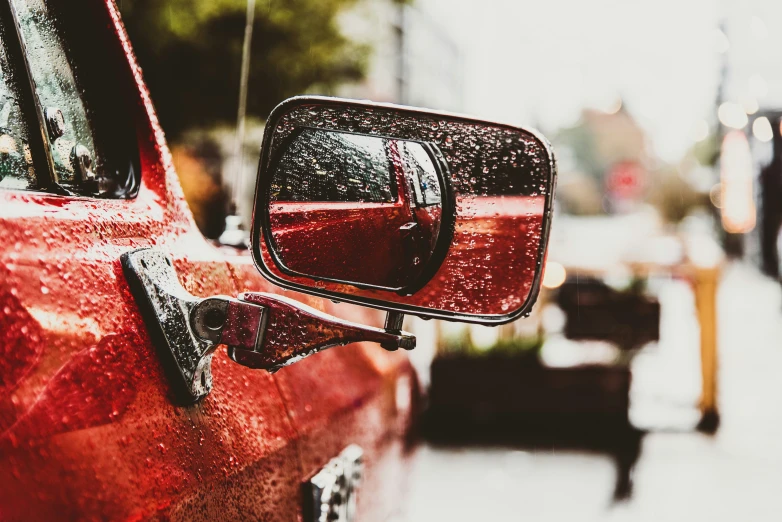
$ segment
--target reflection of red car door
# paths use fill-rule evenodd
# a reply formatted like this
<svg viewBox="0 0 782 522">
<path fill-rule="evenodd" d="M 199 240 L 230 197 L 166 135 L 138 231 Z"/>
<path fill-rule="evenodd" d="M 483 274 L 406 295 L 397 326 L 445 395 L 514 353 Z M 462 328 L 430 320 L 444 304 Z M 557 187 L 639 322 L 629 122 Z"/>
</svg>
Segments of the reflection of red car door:
<svg viewBox="0 0 782 522">
<path fill-rule="evenodd" d="M 421 251 L 422 255 L 427 255 L 434 250 L 439 233 L 440 225 L 442 218 L 442 208 L 439 204 L 422 207 L 417 207 L 413 209 L 412 213 L 420 231 Z"/>
<path fill-rule="evenodd" d="M 475 197 L 470 200 L 471 214 L 466 214 L 456 228 L 455 234 L 456 238 L 454 251 L 458 259 L 490 260 L 486 265 L 479 262 L 463 263 L 461 270 L 465 277 L 475 278 L 476 284 L 469 296 L 479 310 L 491 310 L 503 296 L 512 295 L 518 283 L 517 274 L 522 273 L 535 273 L 538 257 L 538 239 L 542 231 L 545 202 L 545 196 L 504 195 Z M 530 280 L 522 290 L 524 296 L 529 293 L 532 285 Z"/>
<path fill-rule="evenodd" d="M 270 214 L 273 237 L 288 268 L 300 273 L 320 277 L 359 282 L 381 286 L 395 286 L 399 278 L 398 270 L 401 263 L 400 228 L 410 220 L 404 214 L 404 206 L 397 201 L 392 203 L 314 202 L 278 202 L 273 204 Z"/>
<path fill-rule="evenodd" d="M 307 202 L 274 202 L 270 210 L 271 231 L 283 261 L 289 269 L 307 275 L 388 287 L 401 287 L 409 279 L 412 259 L 420 254 L 420 231 L 412 214 L 408 189 L 398 151 L 394 143 L 390 142 L 387 148 L 389 159 L 389 171 L 394 174 L 397 189 L 396 200 L 392 202 L 333 202 L 329 201 Z"/>
<path fill-rule="evenodd" d="M 420 273 L 425 263 L 429 258 L 433 249 L 427 236 L 427 232 L 432 230 L 432 223 L 428 221 L 429 216 L 426 211 L 416 205 L 410 184 L 414 182 L 407 171 L 397 141 L 390 141 L 388 148 L 399 192 L 399 197 L 403 207 L 403 216 L 406 220 L 399 228 L 401 248 L 401 257 L 399 269 L 408 284 L 416 279 Z"/>
</svg>

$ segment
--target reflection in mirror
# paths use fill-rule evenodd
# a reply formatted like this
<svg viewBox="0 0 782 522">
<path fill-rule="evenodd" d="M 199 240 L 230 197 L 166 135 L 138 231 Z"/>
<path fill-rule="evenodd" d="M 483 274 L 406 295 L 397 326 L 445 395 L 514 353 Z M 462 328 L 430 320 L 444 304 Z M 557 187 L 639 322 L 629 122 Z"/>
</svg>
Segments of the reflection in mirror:
<svg viewBox="0 0 782 522">
<path fill-rule="evenodd" d="M 444 256 L 451 239 L 442 234 L 445 162 L 436 147 L 427 143 L 303 127 L 283 144 L 271 168 L 272 175 L 269 204 L 269 231 L 279 263 L 294 275 L 409 293 L 424 274 L 435 271 Z"/>
</svg>

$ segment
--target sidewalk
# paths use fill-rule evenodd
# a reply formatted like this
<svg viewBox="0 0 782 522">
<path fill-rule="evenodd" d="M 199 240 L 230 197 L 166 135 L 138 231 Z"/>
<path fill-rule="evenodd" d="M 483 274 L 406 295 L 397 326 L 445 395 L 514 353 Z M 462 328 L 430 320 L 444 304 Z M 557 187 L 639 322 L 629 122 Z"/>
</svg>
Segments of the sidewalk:
<svg viewBox="0 0 782 522">
<path fill-rule="evenodd" d="M 422 447 L 417 456 L 410 486 L 410 506 L 404 519 L 409 522 L 497 520 L 580 521 L 782 521 L 782 338 L 782 291 L 777 283 L 758 274 L 752 267 L 736 264 L 726 269 L 719 293 L 720 385 L 721 428 L 714 437 L 680 429 L 692 421 L 692 403 L 699 387 L 697 361 L 697 326 L 693 326 L 692 297 L 678 282 L 662 286 L 663 313 L 661 346 L 636 362 L 633 398 L 646 405 L 656 401 L 664 405 L 646 416 L 657 429 L 643 439 L 642 453 L 635 467 L 633 496 L 616 504 L 612 499 L 616 473 L 611 456 L 572 451 L 532 452 L 501 448 L 445 449 Z M 671 421 L 663 432 L 658 428 Z"/>
</svg>

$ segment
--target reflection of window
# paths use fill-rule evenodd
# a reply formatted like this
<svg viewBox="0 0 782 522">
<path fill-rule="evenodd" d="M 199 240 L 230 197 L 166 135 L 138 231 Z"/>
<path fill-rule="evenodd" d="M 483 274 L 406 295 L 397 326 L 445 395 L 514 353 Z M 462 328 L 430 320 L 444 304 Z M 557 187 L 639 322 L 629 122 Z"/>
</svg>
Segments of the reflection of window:
<svg viewBox="0 0 782 522">
<path fill-rule="evenodd" d="M 315 201 L 392 203 L 397 197 L 396 185 L 392 176 L 392 166 L 386 151 L 386 139 L 339 132 L 305 129 L 292 140 L 278 162 L 272 184 L 272 196 L 277 201 Z"/>
<path fill-rule="evenodd" d="M 0 38 L 0 187 L 4 188 L 21 189 L 33 188 L 36 183 L 29 146 L 28 129 L 26 122 L 21 112 L 18 85 L 19 79 L 13 76 L 5 46 Z M 3 33 L 4 38 L 9 36 Z"/>
<path fill-rule="evenodd" d="M 421 207 L 441 204 L 440 186 L 435 166 L 430 155 L 420 143 L 400 141 L 399 147 L 403 162 L 407 179 L 410 184 L 416 207 Z"/>
</svg>

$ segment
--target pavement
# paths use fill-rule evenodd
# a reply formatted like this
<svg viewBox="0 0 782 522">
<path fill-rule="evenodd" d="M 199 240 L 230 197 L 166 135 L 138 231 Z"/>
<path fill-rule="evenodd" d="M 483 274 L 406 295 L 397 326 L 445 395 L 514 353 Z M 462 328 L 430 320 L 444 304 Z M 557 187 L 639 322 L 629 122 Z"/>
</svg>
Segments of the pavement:
<svg viewBox="0 0 782 522">
<path fill-rule="evenodd" d="M 662 304 L 661 339 L 657 345 L 646 349 L 633 363 L 633 385 L 630 416 L 635 425 L 647 430 L 632 476 L 633 489 L 628 499 L 614 500 L 618 469 L 611 455 L 578 450 L 527 450 L 509 447 L 421 447 L 414 458 L 408 503 L 401 520 L 408 522 L 457 521 L 671 521 L 782 521 L 782 318 L 782 291 L 779 284 L 744 263 L 726 266 L 718 296 L 719 332 L 719 384 L 720 428 L 713 436 L 693 430 L 698 418 L 696 406 L 700 384 L 697 325 L 692 294 L 684 282 L 658 281 L 657 291 Z"/>
</svg>

